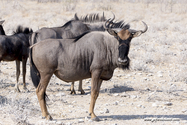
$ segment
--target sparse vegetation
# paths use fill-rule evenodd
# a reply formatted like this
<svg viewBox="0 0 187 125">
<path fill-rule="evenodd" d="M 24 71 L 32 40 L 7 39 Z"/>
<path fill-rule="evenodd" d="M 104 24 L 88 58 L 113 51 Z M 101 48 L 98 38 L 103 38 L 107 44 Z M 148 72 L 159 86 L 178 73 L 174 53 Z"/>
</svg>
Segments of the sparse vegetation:
<svg viewBox="0 0 187 125">
<path fill-rule="evenodd" d="M 29 109 L 30 100 L 27 98 L 25 98 L 15 99 L 16 95 L 15 97 L 8 98 L 4 97 L 0 97 L 0 108 L 3 112 L 5 116 L 6 115 L 9 116 L 15 125 L 29 125 L 28 121 L 26 120 L 28 120 L 28 116 L 31 112 L 31 109 Z"/>
</svg>

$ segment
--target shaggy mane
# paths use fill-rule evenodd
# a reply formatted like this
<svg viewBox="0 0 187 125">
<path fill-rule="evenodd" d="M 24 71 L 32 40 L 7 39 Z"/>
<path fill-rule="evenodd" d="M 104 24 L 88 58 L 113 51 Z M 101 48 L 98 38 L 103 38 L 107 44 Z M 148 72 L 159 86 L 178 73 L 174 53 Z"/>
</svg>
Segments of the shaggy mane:
<svg viewBox="0 0 187 125">
<path fill-rule="evenodd" d="M 75 17 L 75 20 L 80 20 L 80 21 L 92 23 L 97 22 L 102 22 L 106 21 L 106 19 L 104 15 L 104 14 L 103 12 L 103 16 L 99 16 L 99 14 L 88 14 L 85 16 L 83 16 L 79 18 L 77 15 L 77 12 L 74 17 Z"/>
<path fill-rule="evenodd" d="M 25 28 L 21 26 L 18 26 L 16 30 L 16 31 L 13 32 L 14 36 L 16 34 L 23 33 L 28 34 L 33 32 L 33 30 L 27 27 Z"/>
<path fill-rule="evenodd" d="M 128 29 L 130 28 L 130 25 L 125 23 L 124 21 L 116 21 L 114 22 L 109 23 L 111 22 L 108 23 L 110 24 L 107 24 L 109 28 L 115 28 Z"/>
</svg>

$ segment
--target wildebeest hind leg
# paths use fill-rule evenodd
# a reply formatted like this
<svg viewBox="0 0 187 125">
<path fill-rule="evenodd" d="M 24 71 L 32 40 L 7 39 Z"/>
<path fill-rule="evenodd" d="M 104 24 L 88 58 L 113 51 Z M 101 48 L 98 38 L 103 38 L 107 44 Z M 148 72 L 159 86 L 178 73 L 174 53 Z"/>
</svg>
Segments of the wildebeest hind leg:
<svg viewBox="0 0 187 125">
<path fill-rule="evenodd" d="M 42 113 L 42 117 L 46 118 L 48 120 L 52 120 L 52 118 L 48 112 L 47 110 L 45 96 L 46 89 L 50 79 L 52 75 L 53 74 L 39 74 L 41 75 L 41 79 L 39 84 L 36 90 L 36 92 L 40 106 Z"/>
<path fill-rule="evenodd" d="M 79 80 L 79 86 L 78 91 L 82 92 L 81 93 L 81 94 L 85 94 L 84 90 L 82 88 L 82 80 Z"/>
<path fill-rule="evenodd" d="M 97 97 L 99 96 L 99 92 L 101 84 L 102 84 L 102 80 L 100 78 L 101 70 L 94 70 L 96 71 L 92 72 L 92 76 L 91 87 L 91 100 L 89 112 L 91 116 L 91 119 L 94 121 L 99 121 L 99 118 L 95 115 L 94 111 L 94 107 L 96 102 Z"/>
<path fill-rule="evenodd" d="M 70 89 L 71 93 L 69 94 L 76 94 L 75 90 L 74 89 L 74 82 L 71 83 L 71 88 Z"/>
<path fill-rule="evenodd" d="M 18 81 L 19 83 L 20 70 L 20 61 L 16 60 L 16 82 L 17 82 L 15 86 L 15 91 L 20 92 L 19 85 Z"/>
<path fill-rule="evenodd" d="M 29 91 L 26 86 L 26 79 L 25 81 L 26 73 L 26 66 L 27 58 L 25 59 L 26 58 L 22 58 L 22 65 L 23 79 L 23 89 L 28 92 Z"/>
</svg>

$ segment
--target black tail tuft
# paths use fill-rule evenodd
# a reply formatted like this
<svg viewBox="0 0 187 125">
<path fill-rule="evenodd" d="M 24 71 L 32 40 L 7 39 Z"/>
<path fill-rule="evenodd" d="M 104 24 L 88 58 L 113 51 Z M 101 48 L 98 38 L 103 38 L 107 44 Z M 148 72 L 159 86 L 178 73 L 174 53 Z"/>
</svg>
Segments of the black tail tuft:
<svg viewBox="0 0 187 125">
<path fill-rule="evenodd" d="M 32 52 L 33 54 L 32 50 L 33 52 L 33 48 L 31 47 L 29 52 L 30 64 L 30 73 L 33 84 L 35 87 L 36 88 L 37 88 L 40 82 L 41 76 L 40 78 L 40 74 L 38 70 L 33 61 Z M 30 45 L 32 45 L 36 43 L 36 39 L 38 34 L 37 33 L 33 33 L 30 39 Z M 46 93 L 44 91 L 44 100 L 48 99 L 48 97 Z"/>
<path fill-rule="evenodd" d="M 35 87 L 36 89 L 38 86 L 41 78 L 39 72 L 36 67 L 33 61 L 32 56 L 32 47 L 30 50 L 30 54 L 29 52 L 30 56 L 29 54 L 30 60 L 30 73 L 33 84 Z M 44 99 L 46 102 L 46 99 L 49 99 L 45 91 L 44 94 Z"/>
<path fill-rule="evenodd" d="M 33 84 L 35 87 L 36 89 L 38 87 L 40 80 L 40 75 L 33 61 L 32 56 L 32 49 L 31 47 L 29 55 L 30 59 L 30 73 Z"/>
<path fill-rule="evenodd" d="M 35 87 L 37 88 L 39 84 L 40 80 L 40 74 L 38 70 L 33 61 L 32 53 L 34 52 L 32 52 L 33 48 L 30 48 L 29 54 L 30 62 L 30 73 L 32 81 Z M 38 34 L 34 32 L 30 38 L 30 46 L 34 44 L 35 44 L 37 35 Z"/>
</svg>

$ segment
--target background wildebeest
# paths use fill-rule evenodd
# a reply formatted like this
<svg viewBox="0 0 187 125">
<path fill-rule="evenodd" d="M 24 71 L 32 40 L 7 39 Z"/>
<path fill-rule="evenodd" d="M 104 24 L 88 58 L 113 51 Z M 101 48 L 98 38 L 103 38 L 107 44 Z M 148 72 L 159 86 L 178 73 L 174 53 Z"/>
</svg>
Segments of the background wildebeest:
<svg viewBox="0 0 187 125">
<path fill-rule="evenodd" d="M 5 35 L 5 32 L 2 25 L 4 22 L 4 20 L 0 21 L 0 35 Z"/>
<path fill-rule="evenodd" d="M 104 22 L 106 20 L 103 12 L 103 16 L 100 17 L 98 14 L 91 14 L 84 16 L 86 17 L 81 17 L 79 18 L 75 13 L 74 19 L 73 19 L 69 21 L 61 27 L 46 28 L 42 28 L 33 33 L 31 40 L 31 45 L 35 43 L 39 42 L 43 40 L 51 38 L 56 39 L 73 38 L 80 35 L 81 34 L 87 31 L 103 31 L 105 30 L 103 26 Z M 78 91 L 80 91 L 82 95 L 83 94 L 85 93 L 83 89 L 82 88 L 82 80 L 79 81 L 79 86 Z M 71 94 L 75 94 L 76 93 L 74 89 L 74 82 L 72 82 L 70 90 L 71 90 Z M 32 66 L 31 67 L 30 72 L 31 70 L 31 75 L 36 75 L 36 73 L 34 73 Z M 98 23 L 95 23 L 96 22 Z"/>
<path fill-rule="evenodd" d="M 147 31 L 147 26 L 144 22 L 145 29 L 142 31 L 131 30 L 129 25 L 121 25 L 120 28 L 110 28 L 114 24 L 112 20 L 107 20 L 105 27 L 109 33 L 96 31 L 84 33 L 75 39 L 48 39 L 35 44 L 31 48 L 30 54 L 32 67 L 39 75 L 32 76 L 32 79 L 39 79 L 40 81 L 33 83 L 36 88 L 36 92 L 40 105 L 43 117 L 47 119 L 53 119 L 50 115 L 47 110 L 45 97 L 46 95 L 46 89 L 50 79 L 53 74 L 54 74 L 60 79 L 64 81 L 69 82 L 90 78 L 92 79 L 91 84 L 91 100 L 89 112 L 91 116 L 92 120 L 99 121 L 99 118 L 95 115 L 94 110 L 95 103 L 97 98 L 99 94 L 100 87 L 103 80 L 109 80 L 113 75 L 114 70 L 118 67 L 124 69 L 128 68 L 130 61 L 128 55 L 132 38 L 136 37 Z"/>
<path fill-rule="evenodd" d="M 20 26 L 19 25 L 13 35 L 9 36 L 4 35 L 0 35 L 0 61 L 16 61 L 16 78 L 17 82 L 15 86 L 16 91 L 20 92 L 20 90 L 18 84 L 20 72 L 20 61 L 22 61 L 23 80 L 23 86 L 24 90 L 27 90 L 25 81 L 26 69 L 26 63 L 28 58 L 29 42 L 29 38 L 32 32 L 32 30 L 28 28 L 24 28 Z"/>
</svg>

